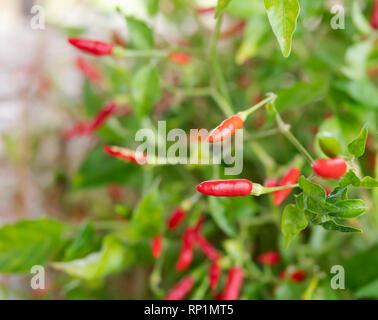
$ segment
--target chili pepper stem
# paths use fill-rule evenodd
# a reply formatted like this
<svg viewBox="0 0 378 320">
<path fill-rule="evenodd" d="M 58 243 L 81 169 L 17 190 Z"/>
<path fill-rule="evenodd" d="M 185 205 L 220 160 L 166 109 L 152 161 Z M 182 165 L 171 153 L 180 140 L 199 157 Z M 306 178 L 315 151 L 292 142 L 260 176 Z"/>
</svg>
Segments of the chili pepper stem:
<svg viewBox="0 0 378 320">
<path fill-rule="evenodd" d="M 266 194 L 278 191 L 287 189 L 291 189 L 299 187 L 299 185 L 297 184 L 288 185 L 276 187 L 263 187 L 262 185 L 255 183 L 253 184 L 253 188 L 251 192 L 251 195 L 255 196 L 259 196 L 263 194 Z"/>
<path fill-rule="evenodd" d="M 283 135 L 290 141 L 311 165 L 314 161 L 312 157 L 309 153 L 291 132 L 290 129 L 290 125 L 287 125 L 282 119 L 276 108 L 274 108 L 276 116 L 276 120 L 278 127 Z"/>
<path fill-rule="evenodd" d="M 267 104 L 276 100 L 277 97 L 278 96 L 273 93 L 269 93 L 267 98 L 254 105 L 250 108 L 244 111 L 238 113 L 238 114 L 242 119 L 244 121 L 246 120 L 248 116 L 259 109 Z"/>
</svg>

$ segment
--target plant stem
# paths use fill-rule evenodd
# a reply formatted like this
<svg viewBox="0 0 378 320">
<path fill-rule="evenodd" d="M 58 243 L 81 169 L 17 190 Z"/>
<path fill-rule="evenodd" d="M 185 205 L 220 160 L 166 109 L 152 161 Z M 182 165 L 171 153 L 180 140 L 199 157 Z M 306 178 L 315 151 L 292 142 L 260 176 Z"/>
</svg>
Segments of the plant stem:
<svg viewBox="0 0 378 320">
<path fill-rule="evenodd" d="M 250 143 L 250 145 L 255 154 L 260 160 L 266 169 L 266 171 L 271 171 L 274 167 L 275 169 L 276 164 L 274 160 L 272 158 L 265 150 L 260 144 L 255 141 L 254 141 Z"/>
<path fill-rule="evenodd" d="M 222 111 L 227 117 L 231 117 L 234 113 L 234 112 L 230 104 L 224 98 L 224 97 L 219 94 L 216 89 L 212 89 L 210 94 L 211 94 L 212 97 L 218 105 Z"/>
<path fill-rule="evenodd" d="M 114 49 L 114 56 L 122 58 L 146 57 L 167 57 L 170 52 L 170 50 L 164 49 L 158 49 L 144 50 L 124 49 L 123 47 L 117 46 Z"/>
<path fill-rule="evenodd" d="M 247 135 L 247 139 L 253 141 L 255 140 L 264 138 L 272 136 L 277 134 L 281 132 L 278 128 L 272 128 L 267 130 L 258 132 L 255 134 L 251 135 Z"/>
<path fill-rule="evenodd" d="M 296 188 L 300 186 L 298 184 L 294 184 L 292 185 L 288 185 L 276 187 L 271 187 L 269 188 L 263 187 L 263 194 L 270 193 L 277 191 L 288 189 Z"/>
<path fill-rule="evenodd" d="M 229 102 L 231 101 L 227 88 L 223 73 L 222 74 L 222 69 L 219 63 L 219 59 L 217 51 L 217 44 L 219 39 L 221 26 L 222 25 L 223 15 L 222 16 L 221 14 L 217 20 L 211 43 L 210 50 L 210 60 L 213 70 L 216 82 L 217 87 L 220 91 L 228 103 Z"/>
<path fill-rule="evenodd" d="M 267 98 L 261 101 L 250 108 L 237 114 L 245 121 L 248 116 L 262 107 L 268 103 L 273 102 L 277 97 L 275 94 L 271 93 L 269 93 Z"/>
<path fill-rule="evenodd" d="M 212 96 L 212 88 L 208 87 L 194 88 L 177 88 L 173 86 L 172 86 L 167 85 L 163 88 L 170 92 L 180 95 L 188 97 L 208 96 Z"/>
<path fill-rule="evenodd" d="M 312 157 L 308 152 L 303 146 L 291 132 L 290 130 L 290 126 L 283 121 L 280 115 L 276 109 L 275 108 L 276 118 L 276 122 L 277 120 L 278 127 L 283 135 L 291 142 L 311 165 L 314 161 Z"/>
</svg>

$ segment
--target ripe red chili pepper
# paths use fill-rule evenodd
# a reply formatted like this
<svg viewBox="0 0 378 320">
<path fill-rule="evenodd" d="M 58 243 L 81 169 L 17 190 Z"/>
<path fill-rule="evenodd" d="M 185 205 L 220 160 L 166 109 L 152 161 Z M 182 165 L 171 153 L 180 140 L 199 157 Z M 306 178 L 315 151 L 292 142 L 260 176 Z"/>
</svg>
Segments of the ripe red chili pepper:
<svg viewBox="0 0 378 320">
<path fill-rule="evenodd" d="M 138 164 L 145 164 L 147 161 L 147 155 L 143 153 L 136 153 L 135 151 L 125 148 L 123 148 L 115 146 L 105 146 L 103 149 L 105 153 L 116 158 L 129 162 L 132 162 Z"/>
<path fill-rule="evenodd" d="M 215 260 L 219 258 L 219 255 L 217 251 L 213 246 L 213 245 L 209 243 L 205 237 L 199 232 L 196 232 L 196 236 L 195 239 L 196 243 L 204 254 L 206 255 L 208 259 L 213 260 Z"/>
<path fill-rule="evenodd" d="M 194 242 L 195 238 L 195 232 L 193 228 L 190 227 L 186 229 L 182 238 L 181 245 L 181 249 L 180 254 L 178 260 L 176 264 L 176 270 L 181 271 L 183 271 L 187 269 L 191 263 L 193 259 Z"/>
<path fill-rule="evenodd" d="M 280 261 L 280 255 L 278 252 L 274 251 L 270 251 L 259 255 L 258 258 L 258 260 L 260 264 L 273 266 L 279 263 Z"/>
<path fill-rule="evenodd" d="M 371 16 L 370 23 L 373 29 L 378 29 L 378 0 L 375 0 L 375 2 L 373 8 L 372 14 Z"/>
<path fill-rule="evenodd" d="M 168 221 L 168 229 L 171 230 L 175 228 L 182 222 L 186 215 L 186 211 L 184 211 L 181 207 L 177 207 L 172 213 Z"/>
<path fill-rule="evenodd" d="M 267 178 L 264 183 L 264 187 L 271 188 L 279 186 L 279 184 L 278 179 L 274 178 Z"/>
<path fill-rule="evenodd" d="M 190 63 L 192 58 L 191 55 L 181 52 L 175 51 L 170 54 L 170 60 L 175 63 L 181 65 L 186 65 Z"/>
<path fill-rule="evenodd" d="M 78 68 L 84 75 L 88 80 L 94 82 L 98 82 L 100 79 L 101 81 L 102 76 L 99 70 L 97 69 L 87 61 L 84 59 L 80 57 L 79 56 L 76 60 L 76 65 Z"/>
<path fill-rule="evenodd" d="M 297 183 L 301 173 L 300 169 L 293 167 L 284 175 L 279 184 L 279 186 L 282 186 L 289 185 Z M 283 190 L 277 191 L 274 194 L 274 204 L 276 205 L 280 205 L 291 192 L 294 189 L 287 189 Z"/>
<path fill-rule="evenodd" d="M 101 109 L 89 125 L 89 127 L 92 132 L 96 130 L 103 125 L 103 124 L 108 118 L 108 117 L 114 113 L 117 107 L 115 103 L 114 102 L 110 102 Z"/>
<path fill-rule="evenodd" d="M 306 278 L 306 274 L 305 271 L 301 270 L 298 270 L 296 271 L 292 273 L 291 272 L 290 278 L 292 281 L 297 282 L 301 282 Z"/>
<path fill-rule="evenodd" d="M 196 11 L 198 14 L 207 14 L 212 13 L 216 10 L 215 9 L 214 7 L 209 7 L 207 8 L 197 8 Z"/>
<path fill-rule="evenodd" d="M 179 282 L 179 283 L 175 285 L 167 295 L 164 300 L 180 300 L 184 298 L 191 290 L 194 285 L 194 279 L 192 276 L 188 276 L 184 278 Z"/>
<path fill-rule="evenodd" d="M 229 38 L 238 33 L 244 30 L 245 26 L 246 26 L 246 22 L 244 21 L 242 21 L 240 22 L 234 26 L 230 28 L 231 29 L 225 31 L 220 34 L 220 39 L 224 39 Z"/>
<path fill-rule="evenodd" d="M 242 286 L 243 278 L 243 269 L 239 267 L 234 267 L 229 270 L 227 277 L 226 284 L 224 290 L 222 294 L 222 299 L 225 300 L 234 300 L 238 299 L 240 291 Z"/>
<path fill-rule="evenodd" d="M 68 140 L 76 136 L 84 135 L 88 135 L 92 133 L 87 123 L 86 123 L 81 122 L 76 124 L 71 128 L 64 130 L 62 135 L 65 140 Z"/>
<path fill-rule="evenodd" d="M 315 174 L 323 178 L 328 179 L 338 179 L 346 173 L 347 169 L 347 164 L 345 160 L 341 158 L 334 158 L 330 159 L 319 159 L 315 161 L 312 165 L 312 168 Z"/>
<path fill-rule="evenodd" d="M 69 37 L 68 42 L 77 48 L 85 52 L 95 55 L 100 56 L 107 55 L 111 55 L 113 51 L 113 44 L 104 42 L 80 38 L 70 38 Z"/>
<path fill-rule="evenodd" d="M 156 236 L 152 239 L 151 246 L 151 251 L 152 255 L 154 258 L 158 258 L 161 256 L 163 243 L 163 238 L 161 234 L 160 234 Z"/>
<path fill-rule="evenodd" d="M 213 290 L 216 289 L 221 273 L 221 269 L 219 265 L 218 260 L 214 260 L 210 266 L 209 274 L 209 278 L 210 286 Z"/>
<path fill-rule="evenodd" d="M 252 182 L 246 179 L 235 179 L 233 180 L 215 180 L 207 181 L 203 182 L 197 186 L 197 190 L 201 193 L 207 195 L 225 197 L 246 196 L 250 194 L 252 190 L 253 186 Z"/>
<path fill-rule="evenodd" d="M 236 130 L 241 129 L 243 126 L 243 120 L 240 116 L 236 115 L 233 116 L 225 120 L 217 127 L 211 132 L 207 139 L 209 143 L 214 143 L 225 140 L 229 138 L 235 134 Z"/>
</svg>

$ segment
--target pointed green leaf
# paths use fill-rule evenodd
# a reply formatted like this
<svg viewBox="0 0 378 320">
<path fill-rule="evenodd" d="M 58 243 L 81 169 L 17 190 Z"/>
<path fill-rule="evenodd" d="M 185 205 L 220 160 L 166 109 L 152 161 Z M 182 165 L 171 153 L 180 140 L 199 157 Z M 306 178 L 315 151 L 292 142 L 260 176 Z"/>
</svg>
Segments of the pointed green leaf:
<svg viewBox="0 0 378 320">
<path fill-rule="evenodd" d="M 282 52 L 284 57 L 288 57 L 290 55 L 292 43 L 292 39 L 296 26 L 300 8 L 299 5 L 298 0 L 264 0 L 265 6 L 268 16 L 269 21 L 272 27 L 274 33 L 279 43 Z"/>
<path fill-rule="evenodd" d="M 362 156 L 365 152 L 365 148 L 368 135 L 368 124 L 365 124 L 361 130 L 359 136 L 348 145 L 348 151 L 353 155 L 358 158 Z"/>
<path fill-rule="evenodd" d="M 343 188 L 350 185 L 357 187 L 361 186 L 360 185 L 360 180 L 355 173 L 351 170 L 349 170 L 339 181 L 339 187 Z"/>
<path fill-rule="evenodd" d="M 211 215 L 218 227 L 230 237 L 232 237 L 236 236 L 236 231 L 234 226 L 230 220 L 228 218 L 226 212 L 226 206 L 222 199 L 219 199 L 215 197 L 209 197 L 209 203 L 210 211 Z M 226 201 L 228 200 L 223 200 Z"/>
<path fill-rule="evenodd" d="M 357 233 L 361 232 L 361 230 L 354 228 L 337 224 L 336 222 L 330 220 L 321 224 L 322 227 L 327 230 L 331 231 L 348 232 L 352 233 L 359 232 Z"/>
<path fill-rule="evenodd" d="M 130 38 L 130 46 L 134 49 L 142 50 L 146 50 L 154 48 L 154 42 L 152 30 L 148 27 L 146 23 L 142 21 L 131 16 L 127 16 L 126 19 L 128 27 Z"/>
<path fill-rule="evenodd" d="M 337 211 L 333 211 L 330 215 L 340 218 L 353 218 L 357 217 L 361 215 L 366 211 L 366 207 L 365 203 L 361 200 L 357 199 L 359 200 L 346 200 L 340 201 L 336 203 L 333 205 Z"/>
<path fill-rule="evenodd" d="M 306 177 L 301 176 L 298 181 L 300 188 L 302 189 L 304 193 L 313 199 L 318 200 L 324 200 L 326 197 L 326 192 L 321 186 L 310 181 L 305 178 Z"/>
<path fill-rule="evenodd" d="M 292 240 L 303 230 L 307 227 L 308 221 L 303 211 L 294 205 L 290 204 L 290 205 L 286 206 L 282 218 L 282 222 L 281 226 L 284 239 L 284 245 L 286 249 Z"/>
<path fill-rule="evenodd" d="M 361 181 L 361 182 L 360 186 L 364 188 L 377 188 L 378 186 L 378 180 L 373 178 L 369 176 L 365 176 Z"/>
</svg>

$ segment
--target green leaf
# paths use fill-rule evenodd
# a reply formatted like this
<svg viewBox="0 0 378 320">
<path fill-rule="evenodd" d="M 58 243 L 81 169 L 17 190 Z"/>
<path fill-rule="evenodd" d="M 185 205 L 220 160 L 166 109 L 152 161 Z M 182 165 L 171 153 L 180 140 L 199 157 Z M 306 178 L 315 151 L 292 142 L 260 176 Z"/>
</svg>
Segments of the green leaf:
<svg viewBox="0 0 378 320">
<path fill-rule="evenodd" d="M 358 81 L 347 80 L 343 81 L 339 81 L 335 83 L 335 87 L 340 90 L 353 99 L 361 104 L 366 107 L 378 108 L 378 91 L 374 85 L 368 80 L 360 80 Z"/>
<path fill-rule="evenodd" d="M 137 240 L 143 238 L 152 238 L 162 231 L 163 223 L 163 207 L 157 186 L 153 186 L 152 188 L 140 202 L 137 207 L 130 223 L 130 236 L 132 240 Z"/>
<path fill-rule="evenodd" d="M 215 18 L 218 18 L 226 7 L 228 6 L 231 1 L 232 0 L 218 0 L 218 1 L 215 13 Z"/>
<path fill-rule="evenodd" d="M 288 57 L 290 55 L 292 43 L 292 39 L 296 26 L 300 10 L 298 0 L 264 0 L 265 7 L 267 12 L 269 21 L 272 27 L 274 33 L 279 43 L 282 52 L 284 57 Z"/>
<path fill-rule="evenodd" d="M 139 184 L 139 179 L 141 172 L 140 166 L 131 163 L 127 163 L 121 160 L 111 157 L 103 152 L 102 148 L 97 148 L 89 154 L 72 180 L 73 188 L 75 190 L 86 188 L 90 188 L 102 186 L 111 183 L 116 183 Z"/>
<path fill-rule="evenodd" d="M 365 17 L 362 12 L 358 1 L 353 1 L 352 7 L 351 14 L 352 21 L 354 25 L 359 31 L 361 34 L 365 35 L 369 35 L 372 29 L 369 23 Z"/>
<path fill-rule="evenodd" d="M 94 90 L 89 82 L 90 81 L 85 80 L 84 82 L 83 91 L 83 98 L 86 110 L 86 113 L 88 117 L 93 117 L 102 107 L 105 101 L 103 97 L 102 97 Z"/>
<path fill-rule="evenodd" d="M 378 299 L 378 277 L 376 280 L 366 285 L 359 289 L 357 290 L 359 291 L 355 292 L 356 297 L 360 299 Z"/>
<path fill-rule="evenodd" d="M 306 105 L 315 101 L 321 100 L 325 95 L 328 89 L 328 82 L 323 80 L 323 81 L 314 82 L 310 83 L 298 82 L 291 87 L 279 90 L 277 94 L 276 106 L 279 111 L 285 110 Z"/>
<path fill-rule="evenodd" d="M 148 13 L 152 16 L 156 15 L 159 9 L 159 0 L 145 0 L 147 8 Z"/>
<path fill-rule="evenodd" d="M 228 200 L 219 199 L 215 197 L 209 197 L 209 206 L 211 215 L 218 227 L 230 237 L 234 237 L 236 236 L 236 232 L 235 228 L 233 224 L 228 218 L 226 212 L 226 204 L 223 202 Z"/>
<path fill-rule="evenodd" d="M 359 136 L 348 145 L 348 151 L 353 155 L 358 158 L 362 156 L 365 152 L 365 148 L 368 135 L 368 124 L 365 124 L 361 130 Z"/>
<path fill-rule="evenodd" d="M 367 40 L 353 45 L 347 49 L 345 59 L 346 65 L 343 67 L 341 69 L 344 74 L 351 79 L 360 80 L 366 78 L 367 61 L 369 57 L 373 44 L 371 40 Z"/>
<path fill-rule="evenodd" d="M 79 231 L 79 233 L 74 240 L 70 245 L 65 251 L 64 258 L 65 261 L 74 260 L 72 259 L 80 258 L 88 254 L 92 248 L 94 241 L 95 233 L 94 228 L 91 222 L 87 222 Z"/>
<path fill-rule="evenodd" d="M 100 252 L 93 253 L 81 259 L 74 260 L 69 262 L 55 262 L 51 265 L 56 269 L 64 272 L 74 277 L 80 278 L 88 281 L 100 279 L 110 274 L 115 273 L 120 271 L 133 262 L 135 256 L 125 246 L 120 240 L 112 236 L 108 236 L 104 240 L 102 248 Z"/>
<path fill-rule="evenodd" d="M 318 200 L 324 200 L 326 197 L 326 192 L 321 186 L 310 181 L 305 178 L 306 177 L 301 176 L 298 181 L 300 187 L 306 195 L 313 199 Z"/>
<path fill-rule="evenodd" d="M 294 205 L 290 204 L 285 207 L 282 218 L 282 222 L 281 226 L 284 239 L 284 247 L 287 248 L 290 244 L 293 239 L 303 230 L 307 227 L 308 221 L 303 211 Z"/>
<path fill-rule="evenodd" d="M 346 226 L 338 224 L 335 222 L 331 220 L 328 221 L 321 224 L 321 226 L 325 229 L 331 231 L 336 231 L 349 233 L 353 233 L 357 232 L 357 233 L 361 232 L 361 230 Z"/>
<path fill-rule="evenodd" d="M 361 200 L 344 200 L 338 202 L 334 204 L 334 208 L 338 210 L 330 213 L 330 215 L 335 216 L 339 218 L 354 218 L 359 216 L 365 212 L 366 211 L 366 207 L 365 203 Z"/>
<path fill-rule="evenodd" d="M 160 79 L 158 71 L 155 67 L 148 66 L 144 66 L 138 70 L 136 74 L 133 78 L 131 84 L 131 96 L 133 104 L 136 109 L 139 116 L 143 117 L 149 114 L 153 106 L 159 99 L 161 95 Z"/>
<path fill-rule="evenodd" d="M 378 186 L 378 180 L 373 178 L 369 176 L 365 176 L 361 181 L 360 186 L 364 188 L 377 188 Z"/>
<path fill-rule="evenodd" d="M 355 171 L 349 170 L 339 181 L 339 187 L 343 188 L 348 186 L 351 185 L 357 187 L 361 186 L 360 185 L 360 180 L 354 172 Z"/>
<path fill-rule="evenodd" d="M 338 156 L 341 152 L 341 146 L 339 142 L 336 138 L 332 136 L 323 135 L 319 137 L 318 136 L 318 140 L 319 146 L 324 154 L 329 157 L 332 158 Z"/>
<path fill-rule="evenodd" d="M 48 219 L 40 219 L 38 220 L 26 220 L 15 223 L 16 224 L 4 225 L 0 230 L 0 272 L 5 273 L 15 273 L 30 272 L 30 268 L 35 265 L 41 265 L 45 264 L 59 244 L 62 235 L 66 228 L 61 222 Z"/>
<path fill-rule="evenodd" d="M 128 27 L 130 38 L 130 46 L 134 49 L 142 50 L 146 50 L 154 48 L 154 42 L 152 30 L 142 21 L 131 16 L 127 16 L 126 19 Z"/>
<path fill-rule="evenodd" d="M 330 203 L 334 203 L 338 202 L 342 200 L 347 200 L 347 191 L 348 191 L 346 187 L 340 188 L 342 187 L 337 187 L 328 195 L 326 200 Z"/>
</svg>

